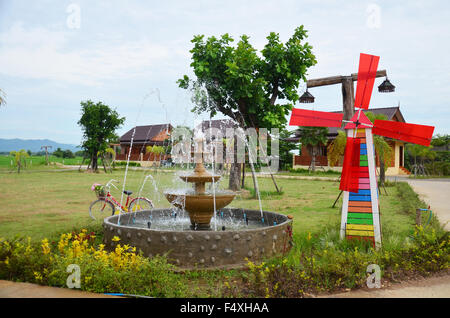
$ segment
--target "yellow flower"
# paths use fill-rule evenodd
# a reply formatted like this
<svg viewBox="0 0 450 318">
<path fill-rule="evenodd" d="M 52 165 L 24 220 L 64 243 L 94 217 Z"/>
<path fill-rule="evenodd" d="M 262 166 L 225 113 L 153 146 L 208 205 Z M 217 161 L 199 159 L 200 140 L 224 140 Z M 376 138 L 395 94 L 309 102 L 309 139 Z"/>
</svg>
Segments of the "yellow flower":
<svg viewBox="0 0 450 318">
<path fill-rule="evenodd" d="M 112 241 L 116 242 L 120 241 L 120 238 L 118 236 L 114 236 L 112 239 Z"/>
<path fill-rule="evenodd" d="M 50 253 L 50 248 L 49 244 L 48 239 L 47 240 L 46 238 L 42 240 L 42 242 L 41 246 L 43 250 L 43 253 L 46 255 Z"/>
<path fill-rule="evenodd" d="M 42 276 L 39 272 L 35 272 L 33 273 L 35 277 L 35 278 L 38 282 L 42 281 L 43 277 Z"/>
</svg>

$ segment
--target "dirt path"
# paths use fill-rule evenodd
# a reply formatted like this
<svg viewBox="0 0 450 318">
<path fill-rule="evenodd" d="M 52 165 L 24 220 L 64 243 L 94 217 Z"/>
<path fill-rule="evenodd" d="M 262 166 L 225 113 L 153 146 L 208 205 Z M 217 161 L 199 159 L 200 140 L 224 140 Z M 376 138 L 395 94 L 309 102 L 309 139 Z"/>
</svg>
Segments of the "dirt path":
<svg viewBox="0 0 450 318">
<path fill-rule="evenodd" d="M 450 298 L 450 275 L 445 275 L 417 280 L 413 280 L 396 284 L 386 288 L 374 289 L 366 288 L 347 292 L 328 295 L 321 295 L 317 298 L 394 298 Z"/>
<path fill-rule="evenodd" d="M 90 293 L 72 289 L 43 286 L 38 285 L 29 283 L 15 282 L 0 280 L 0 298 L 109 298 L 114 296 L 111 296 L 102 294 Z"/>
</svg>

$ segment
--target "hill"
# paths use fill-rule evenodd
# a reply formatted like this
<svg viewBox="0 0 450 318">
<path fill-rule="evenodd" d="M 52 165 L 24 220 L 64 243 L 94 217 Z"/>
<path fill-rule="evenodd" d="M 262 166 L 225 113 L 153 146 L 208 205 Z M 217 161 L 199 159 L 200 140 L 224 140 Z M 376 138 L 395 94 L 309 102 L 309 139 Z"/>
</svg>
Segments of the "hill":
<svg viewBox="0 0 450 318">
<path fill-rule="evenodd" d="M 56 142 L 51 140 L 45 139 L 0 139 L 0 152 L 9 152 L 14 150 L 18 150 L 22 149 L 27 150 L 31 150 L 32 152 L 36 152 L 41 151 L 41 146 L 49 146 L 53 147 L 48 152 L 52 152 L 59 148 L 63 150 L 69 149 L 73 152 L 81 150 L 81 148 L 75 145 L 71 144 L 64 144 Z"/>
</svg>

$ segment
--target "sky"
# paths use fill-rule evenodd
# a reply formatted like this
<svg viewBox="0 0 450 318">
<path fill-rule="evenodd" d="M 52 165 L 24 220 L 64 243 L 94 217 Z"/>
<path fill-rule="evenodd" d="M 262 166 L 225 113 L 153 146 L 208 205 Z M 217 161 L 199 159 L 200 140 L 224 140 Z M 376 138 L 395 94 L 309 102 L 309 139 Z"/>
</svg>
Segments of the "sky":
<svg viewBox="0 0 450 318">
<path fill-rule="evenodd" d="M 7 104 L 0 108 L 0 138 L 45 139 L 78 145 L 82 139 L 82 129 L 77 123 L 81 115 L 80 102 L 85 100 L 100 101 L 114 108 L 127 121 L 117 132 L 119 136 L 135 126 L 168 123 L 193 127 L 197 121 L 210 118 L 208 114 L 193 115 L 189 92 L 177 86 L 176 81 L 185 74 L 192 76 L 190 48 L 193 35 L 218 36 L 228 32 L 236 41 L 243 34 L 248 35 L 253 46 L 261 51 L 270 32 L 277 32 L 283 42 L 290 38 L 296 27 L 303 25 L 308 32 L 307 42 L 312 46 L 318 63 L 308 70 L 308 79 L 339 75 L 349 75 L 357 72 L 360 52 L 381 56 L 378 69 L 386 69 L 389 78 L 396 87 L 395 93 L 381 94 L 374 87 L 370 108 L 399 106 L 407 122 L 435 126 L 435 133 L 448 134 L 450 125 L 450 1 L 313 1 L 287 0 L 267 1 L 263 0 L 195 1 L 100 1 L 0 0 L 0 89 L 5 92 Z M 327 111 L 342 110 L 342 98 L 340 84 L 309 89 L 316 99 L 314 104 L 295 103 L 294 107 Z M 384 78 L 376 78 L 375 86 L 380 85 Z M 300 94 L 306 89 L 303 82 L 299 89 Z"/>
</svg>

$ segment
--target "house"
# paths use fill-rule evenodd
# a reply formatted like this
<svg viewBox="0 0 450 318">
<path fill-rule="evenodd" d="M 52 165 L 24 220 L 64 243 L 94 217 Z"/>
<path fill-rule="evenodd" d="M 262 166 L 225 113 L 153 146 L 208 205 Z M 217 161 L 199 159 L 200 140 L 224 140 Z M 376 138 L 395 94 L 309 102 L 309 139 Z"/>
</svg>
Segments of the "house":
<svg viewBox="0 0 450 318">
<path fill-rule="evenodd" d="M 386 175 L 400 175 L 409 174 L 409 171 L 404 168 L 404 160 L 405 142 L 387 138 L 386 139 L 393 151 L 393 158 L 386 170 Z M 333 127 L 329 127 L 328 140 L 327 144 L 320 147 L 316 156 L 316 166 L 340 171 L 342 167 L 331 167 L 328 162 L 327 155 L 327 146 L 335 139 L 338 134 L 338 130 L 342 128 Z M 369 112 L 376 114 L 383 114 L 390 120 L 404 123 L 405 120 L 400 110 L 400 107 L 386 107 L 384 108 L 373 108 L 368 110 L 364 110 L 364 113 Z M 293 169 L 302 168 L 308 169 L 312 159 L 307 147 L 302 146 L 299 155 L 293 155 Z M 287 141 L 296 142 L 300 142 L 300 135 L 298 131 L 296 131 L 293 137 L 286 139 Z M 377 167 L 379 165 L 378 159 L 376 160 Z M 337 111 L 333 113 L 342 113 L 342 111 Z"/>
<path fill-rule="evenodd" d="M 142 166 L 151 165 L 156 162 L 167 159 L 170 155 L 155 155 L 154 153 L 146 151 L 148 146 L 168 146 L 170 141 L 170 134 L 174 128 L 169 124 L 159 124 L 155 125 L 137 126 L 131 129 L 122 136 L 120 138 L 120 153 L 116 155 L 116 160 L 126 160 L 130 151 L 131 140 L 133 139 L 130 157 L 130 161 L 139 161 Z"/>
</svg>

